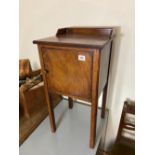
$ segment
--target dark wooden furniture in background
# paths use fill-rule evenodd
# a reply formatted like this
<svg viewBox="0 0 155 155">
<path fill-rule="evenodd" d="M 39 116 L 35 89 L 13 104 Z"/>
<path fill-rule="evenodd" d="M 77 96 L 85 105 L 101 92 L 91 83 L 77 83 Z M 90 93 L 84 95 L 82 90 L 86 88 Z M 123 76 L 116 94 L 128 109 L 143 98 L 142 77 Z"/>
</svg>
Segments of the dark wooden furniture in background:
<svg viewBox="0 0 155 155">
<path fill-rule="evenodd" d="M 106 100 L 108 80 L 112 42 L 115 35 L 116 29 L 112 27 L 88 28 L 86 27 L 72 27 L 68 28 L 63 28 L 58 30 L 56 36 L 38 40 L 32 42 L 38 45 L 39 53 L 45 86 L 46 97 L 50 119 L 52 133 L 56 131 L 56 128 L 54 114 L 52 106 L 53 103 L 50 99 L 51 94 L 56 94 L 65 95 L 69 97 L 69 108 L 73 108 L 73 99 L 75 98 L 80 99 L 91 102 L 91 115 L 90 138 L 90 148 L 94 148 L 96 135 L 96 118 L 97 114 L 98 98 L 103 90 L 104 91 L 102 108 L 102 112 L 101 116 L 104 117 Z"/>
<path fill-rule="evenodd" d="M 46 103 L 44 88 L 44 84 L 42 79 L 41 76 L 41 70 L 38 70 L 32 71 L 29 59 L 21 59 L 19 62 L 19 80 L 20 78 L 19 87 L 20 85 L 19 92 L 19 103 L 20 108 L 19 113 L 20 111 L 19 117 L 20 115 L 19 122 L 19 144 L 21 145 L 26 139 L 34 130 L 40 123 L 48 114 Z M 55 95 L 57 94 L 53 95 L 53 101 L 54 107 L 61 101 L 62 97 L 59 95 Z"/>
<path fill-rule="evenodd" d="M 31 89 L 31 91 L 26 92 L 27 104 L 29 104 L 29 111 L 30 117 L 28 118 L 26 118 L 22 111 L 20 112 L 19 127 L 19 144 L 21 145 L 28 137 L 36 128 L 47 116 L 48 115 L 48 111 L 46 103 L 44 90 L 44 86 L 43 82 L 35 86 Z M 53 99 L 54 108 L 61 100 L 61 96 L 55 95 Z"/>
<path fill-rule="evenodd" d="M 128 100 L 124 102 L 123 110 L 122 113 L 119 128 L 116 141 L 113 147 L 111 153 L 110 151 L 109 155 L 134 155 L 135 153 L 135 102 L 133 101 Z"/>
<path fill-rule="evenodd" d="M 32 103 L 36 101 L 31 98 L 31 103 L 29 99 L 31 96 L 30 94 L 32 94 L 31 91 L 32 91 L 34 86 L 38 85 L 38 84 L 43 81 L 41 75 L 41 70 L 37 70 L 33 71 L 32 70 L 29 59 L 20 59 L 19 62 L 19 103 L 21 108 L 24 113 L 25 117 L 30 118 L 30 110 L 32 105 L 35 103 Z M 39 101 L 41 102 L 45 102 L 45 96 L 43 91 L 43 94 L 39 95 L 41 94 L 36 95 L 39 97 Z M 43 88 L 39 86 L 36 88 L 42 90 L 43 90 Z"/>
</svg>

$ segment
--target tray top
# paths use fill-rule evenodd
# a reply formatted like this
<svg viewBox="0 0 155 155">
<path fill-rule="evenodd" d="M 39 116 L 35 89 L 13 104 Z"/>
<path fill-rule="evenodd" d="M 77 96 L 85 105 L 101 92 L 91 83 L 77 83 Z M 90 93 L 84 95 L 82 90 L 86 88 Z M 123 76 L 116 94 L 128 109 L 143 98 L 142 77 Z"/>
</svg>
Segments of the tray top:
<svg viewBox="0 0 155 155">
<path fill-rule="evenodd" d="M 43 44 L 65 46 L 83 47 L 98 48 L 102 48 L 105 44 L 111 40 L 112 40 L 115 35 L 115 28 L 113 27 L 104 27 L 100 28 L 76 27 L 70 27 L 68 28 L 64 28 L 58 29 L 56 36 L 44 38 L 45 39 L 34 40 L 33 43 L 36 44 Z"/>
</svg>

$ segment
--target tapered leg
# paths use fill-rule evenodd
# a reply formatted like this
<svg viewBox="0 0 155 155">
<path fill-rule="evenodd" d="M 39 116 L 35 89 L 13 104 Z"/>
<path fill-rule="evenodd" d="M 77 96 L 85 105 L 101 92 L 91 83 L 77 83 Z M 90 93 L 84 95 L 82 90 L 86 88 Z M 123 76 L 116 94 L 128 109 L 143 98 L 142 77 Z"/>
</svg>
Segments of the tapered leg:
<svg viewBox="0 0 155 155">
<path fill-rule="evenodd" d="M 98 106 L 97 102 L 99 101 L 95 100 L 93 102 L 92 100 L 91 111 L 91 120 L 90 125 L 91 123 L 90 130 L 90 148 L 94 148 L 95 144 L 96 136 L 96 131 L 97 117 L 97 104 Z"/>
<path fill-rule="evenodd" d="M 91 102 L 92 100 L 91 109 L 91 118 L 90 122 L 91 120 L 90 125 L 90 140 L 89 144 L 90 148 L 94 148 L 95 144 L 96 136 L 96 131 L 97 115 L 98 99 L 98 77 L 99 79 L 98 75 L 99 65 L 98 67 L 99 63 L 98 64 L 99 60 L 99 53 L 98 51 L 94 51 L 93 54 L 93 68 L 92 83 L 92 95 Z"/>
<path fill-rule="evenodd" d="M 69 97 L 68 99 L 69 105 L 69 109 L 72 109 L 73 107 L 73 99 Z"/>
<path fill-rule="evenodd" d="M 46 99 L 48 108 L 50 123 L 51 127 L 51 131 L 54 132 L 56 131 L 55 119 L 54 114 L 53 107 L 54 109 L 52 96 L 53 95 L 49 94 L 47 96 L 46 94 Z"/>
<path fill-rule="evenodd" d="M 50 119 L 51 131 L 54 132 L 56 131 L 55 119 L 53 109 L 54 106 L 53 105 L 52 97 L 50 97 L 50 95 L 48 91 L 48 88 L 46 78 L 46 74 L 48 74 L 48 71 L 43 67 L 45 67 L 44 65 L 42 51 L 40 46 L 38 46 L 39 54 L 39 56 L 41 64 L 42 72 L 44 83 L 44 87 L 46 100 L 48 108 L 49 118 Z"/>
<path fill-rule="evenodd" d="M 101 114 L 101 118 L 104 118 L 105 116 L 106 103 L 107 95 L 107 83 L 103 90 L 102 104 Z"/>
</svg>

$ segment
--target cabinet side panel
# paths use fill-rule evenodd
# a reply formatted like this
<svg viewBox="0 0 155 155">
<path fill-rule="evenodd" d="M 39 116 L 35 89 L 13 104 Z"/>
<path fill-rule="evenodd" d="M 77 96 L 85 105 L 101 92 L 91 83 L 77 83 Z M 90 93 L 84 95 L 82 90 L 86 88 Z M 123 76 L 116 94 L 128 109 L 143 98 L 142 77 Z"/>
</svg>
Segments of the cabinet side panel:
<svg viewBox="0 0 155 155">
<path fill-rule="evenodd" d="M 107 81 L 108 71 L 109 66 L 110 62 L 109 64 L 111 46 L 111 42 L 109 42 L 109 43 L 105 45 L 103 49 L 101 50 L 100 61 L 100 69 L 99 73 L 100 71 L 99 76 L 99 96 L 103 90 L 103 89 L 105 86 Z"/>
</svg>

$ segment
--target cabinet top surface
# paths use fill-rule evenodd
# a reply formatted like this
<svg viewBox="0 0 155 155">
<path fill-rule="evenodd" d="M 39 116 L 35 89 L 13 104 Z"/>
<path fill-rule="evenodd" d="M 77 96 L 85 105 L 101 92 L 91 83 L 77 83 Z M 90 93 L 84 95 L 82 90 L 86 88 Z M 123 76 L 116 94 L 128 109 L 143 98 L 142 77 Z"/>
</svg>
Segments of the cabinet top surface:
<svg viewBox="0 0 155 155">
<path fill-rule="evenodd" d="M 68 28 L 62 28 L 57 30 L 56 36 L 48 37 L 43 39 L 35 40 L 32 42 L 35 44 L 39 44 L 41 45 L 46 44 L 50 45 L 67 46 L 81 47 L 96 48 L 102 48 L 108 41 L 112 40 L 115 35 L 115 28 L 109 27 L 95 28 L 88 27 L 90 28 L 84 27 L 72 27 Z"/>
</svg>

